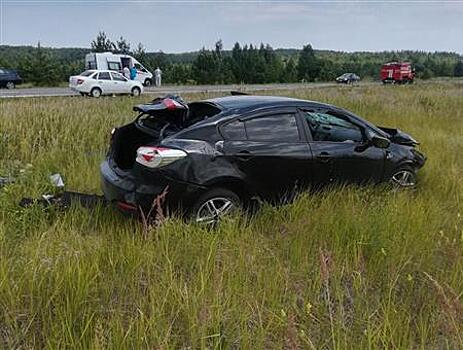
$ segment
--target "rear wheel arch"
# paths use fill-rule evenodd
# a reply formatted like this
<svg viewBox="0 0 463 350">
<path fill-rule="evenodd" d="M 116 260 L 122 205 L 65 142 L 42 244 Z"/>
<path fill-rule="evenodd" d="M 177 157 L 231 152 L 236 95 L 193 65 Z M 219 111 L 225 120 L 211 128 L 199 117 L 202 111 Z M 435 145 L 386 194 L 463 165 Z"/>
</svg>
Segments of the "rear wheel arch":
<svg viewBox="0 0 463 350">
<path fill-rule="evenodd" d="M 246 205 L 250 202 L 254 194 L 246 185 L 242 180 L 234 178 L 219 178 L 205 184 L 206 189 L 200 192 L 205 192 L 216 188 L 220 188 L 225 189 L 231 191 L 237 195 L 240 199 L 243 204 Z M 194 200 L 198 197 L 196 195 L 192 195 L 192 200 Z"/>
</svg>

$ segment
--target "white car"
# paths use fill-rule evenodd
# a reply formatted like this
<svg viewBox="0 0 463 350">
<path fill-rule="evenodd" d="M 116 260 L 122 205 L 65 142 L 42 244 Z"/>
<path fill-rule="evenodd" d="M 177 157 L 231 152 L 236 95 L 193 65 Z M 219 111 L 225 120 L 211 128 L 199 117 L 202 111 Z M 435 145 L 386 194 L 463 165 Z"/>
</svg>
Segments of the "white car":
<svg viewBox="0 0 463 350">
<path fill-rule="evenodd" d="M 108 70 L 87 70 L 79 75 L 69 77 L 69 87 L 73 90 L 80 93 L 82 95 L 89 95 L 93 97 L 100 97 L 101 95 L 124 94 L 130 94 L 133 96 L 139 96 L 143 91 L 143 87 L 142 83 L 136 80 L 130 80 L 126 78 L 120 73 Z"/>
</svg>

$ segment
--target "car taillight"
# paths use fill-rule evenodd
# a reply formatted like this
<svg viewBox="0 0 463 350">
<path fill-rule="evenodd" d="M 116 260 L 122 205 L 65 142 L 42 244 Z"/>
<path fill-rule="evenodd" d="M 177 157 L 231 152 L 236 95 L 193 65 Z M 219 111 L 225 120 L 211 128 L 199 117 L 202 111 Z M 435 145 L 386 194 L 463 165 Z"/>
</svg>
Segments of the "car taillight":
<svg viewBox="0 0 463 350">
<path fill-rule="evenodd" d="M 77 79 L 77 85 L 79 85 L 83 83 L 85 81 L 82 79 Z"/>
<path fill-rule="evenodd" d="M 181 150 L 162 147 L 143 146 L 143 147 L 138 148 L 137 153 L 136 162 L 150 168 L 158 168 L 169 164 L 183 158 L 187 156 L 187 153 Z"/>
</svg>

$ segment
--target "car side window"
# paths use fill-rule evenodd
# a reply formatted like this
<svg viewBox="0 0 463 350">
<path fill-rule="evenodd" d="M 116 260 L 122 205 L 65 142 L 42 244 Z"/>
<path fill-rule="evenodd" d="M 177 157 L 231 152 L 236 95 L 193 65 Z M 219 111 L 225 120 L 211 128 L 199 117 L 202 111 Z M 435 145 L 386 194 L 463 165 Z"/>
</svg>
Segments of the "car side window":
<svg viewBox="0 0 463 350">
<path fill-rule="evenodd" d="M 119 73 L 111 72 L 112 78 L 113 80 L 118 81 L 125 81 L 123 82 L 127 81 L 126 78 L 125 78 L 121 75 Z"/>
<path fill-rule="evenodd" d="M 338 116 L 331 114 L 328 112 L 325 113 L 312 111 L 305 111 L 304 114 L 305 119 L 310 130 L 314 141 L 343 142 L 362 142 L 364 138 L 361 128 L 354 124 Z"/>
<path fill-rule="evenodd" d="M 245 140 L 247 139 L 245 127 L 243 122 L 239 120 L 235 120 L 229 123 L 228 123 L 221 127 L 221 131 L 224 137 L 229 140 Z"/>
<path fill-rule="evenodd" d="M 255 141 L 300 141 L 296 118 L 294 114 L 284 113 L 286 114 L 280 114 L 264 116 L 251 119 L 245 121 L 245 127 L 248 140 Z"/>
<path fill-rule="evenodd" d="M 116 71 L 120 71 L 121 69 L 121 64 L 118 62 L 108 62 L 108 69 L 111 70 Z"/>
<path fill-rule="evenodd" d="M 134 64 L 135 67 L 138 71 L 147 72 L 145 68 L 139 64 L 137 63 Z"/>
<path fill-rule="evenodd" d="M 100 80 L 111 80 L 111 78 L 109 72 L 100 72 L 98 78 Z"/>
</svg>

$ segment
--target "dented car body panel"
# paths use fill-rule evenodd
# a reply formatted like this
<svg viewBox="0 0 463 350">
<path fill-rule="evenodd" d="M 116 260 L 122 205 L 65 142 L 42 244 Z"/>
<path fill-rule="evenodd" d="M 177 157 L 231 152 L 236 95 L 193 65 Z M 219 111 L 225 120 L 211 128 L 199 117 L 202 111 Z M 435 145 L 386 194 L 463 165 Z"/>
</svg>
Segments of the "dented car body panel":
<svg viewBox="0 0 463 350">
<path fill-rule="evenodd" d="M 414 147 L 418 144 L 412 137 L 396 129 L 379 128 L 349 112 L 331 105 L 282 97 L 256 96 L 235 96 L 218 98 L 187 104 L 171 96 L 164 99 L 158 99 L 148 106 L 138 106 L 134 109 L 140 113 L 134 122 L 116 129 L 112 136 L 111 146 L 106 159 L 101 166 L 103 192 L 108 201 L 127 203 L 134 207 L 148 208 L 155 197 L 168 188 L 168 204 L 189 207 L 201 193 L 215 187 L 231 189 L 244 200 L 257 197 L 266 200 L 273 201 L 285 198 L 296 190 L 337 182 L 358 183 L 379 183 L 387 180 L 400 166 L 409 166 L 417 170 L 423 166 L 426 158 Z M 152 154 L 141 154 L 147 159 L 143 165 L 135 160 L 141 146 L 153 150 Z M 162 158 L 168 150 L 180 155 L 178 159 Z M 151 158 L 167 159 L 168 165 L 157 166 Z"/>
</svg>

